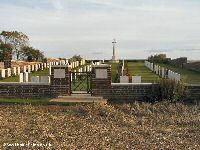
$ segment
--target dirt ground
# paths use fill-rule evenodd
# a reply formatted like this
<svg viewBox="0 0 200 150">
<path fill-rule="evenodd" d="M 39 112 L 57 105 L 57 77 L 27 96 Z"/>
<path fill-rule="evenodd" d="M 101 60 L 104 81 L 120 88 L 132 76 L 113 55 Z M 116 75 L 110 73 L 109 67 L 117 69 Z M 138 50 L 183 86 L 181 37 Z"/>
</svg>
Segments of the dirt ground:
<svg viewBox="0 0 200 150">
<path fill-rule="evenodd" d="M 136 102 L 133 104 L 96 104 L 79 104 L 67 106 L 42 106 L 20 105 L 0 105 L 0 149 L 59 149 L 99 149 L 115 149 L 119 150 L 128 149 L 200 149 L 200 106 L 194 105 L 188 106 L 180 103 L 174 104 L 167 102 L 162 102 L 154 104 Z"/>
</svg>

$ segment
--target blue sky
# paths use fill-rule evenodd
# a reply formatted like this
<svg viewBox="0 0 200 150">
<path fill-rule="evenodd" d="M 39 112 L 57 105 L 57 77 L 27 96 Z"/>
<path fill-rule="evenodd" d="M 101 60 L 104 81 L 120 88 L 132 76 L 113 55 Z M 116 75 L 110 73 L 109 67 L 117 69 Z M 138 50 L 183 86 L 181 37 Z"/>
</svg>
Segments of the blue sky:
<svg viewBox="0 0 200 150">
<path fill-rule="evenodd" d="M 15 30 L 20 31 L 28 35 L 30 39 L 30 44 L 34 47 L 43 50 L 48 57 L 70 57 L 75 54 L 79 54 L 88 59 L 102 59 L 104 58 L 109 59 L 112 55 L 112 41 L 115 37 L 117 41 L 117 56 L 120 58 L 125 58 L 134 59 L 145 58 L 151 54 L 160 53 L 167 53 L 168 56 L 174 58 L 184 56 L 186 56 L 190 59 L 199 59 L 200 55 L 200 0 L 30 0 L 0 0 L 0 30 Z"/>
</svg>

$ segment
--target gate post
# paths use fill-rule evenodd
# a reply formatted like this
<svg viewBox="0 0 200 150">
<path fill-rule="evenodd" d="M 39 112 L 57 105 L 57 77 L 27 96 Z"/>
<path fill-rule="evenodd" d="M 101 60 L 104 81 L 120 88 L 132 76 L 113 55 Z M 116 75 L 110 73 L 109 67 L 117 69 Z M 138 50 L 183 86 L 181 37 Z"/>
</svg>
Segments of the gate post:
<svg viewBox="0 0 200 150">
<path fill-rule="evenodd" d="M 71 95 L 70 90 L 71 87 L 70 82 L 70 76 L 71 66 L 65 65 L 53 65 L 55 66 L 51 66 L 51 95 L 54 97 L 58 96 L 62 96 Z"/>
<path fill-rule="evenodd" d="M 112 77 L 111 74 L 111 65 L 103 64 L 100 65 L 93 65 L 92 68 L 92 72 L 94 75 L 92 78 L 92 83 L 93 85 L 92 90 L 92 94 L 95 96 L 105 96 L 103 95 L 107 93 L 110 94 L 111 86 Z"/>
</svg>

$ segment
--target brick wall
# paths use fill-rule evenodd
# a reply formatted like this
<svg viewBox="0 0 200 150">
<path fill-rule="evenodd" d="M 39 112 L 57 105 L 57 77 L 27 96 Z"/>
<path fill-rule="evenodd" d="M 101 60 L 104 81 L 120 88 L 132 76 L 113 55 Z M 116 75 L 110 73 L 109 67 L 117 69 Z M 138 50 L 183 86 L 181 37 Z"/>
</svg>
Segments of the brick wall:
<svg viewBox="0 0 200 150">
<path fill-rule="evenodd" d="M 186 85 L 186 87 L 189 93 L 188 93 L 190 98 L 194 100 L 199 100 L 200 102 L 200 84 L 195 84 L 197 85 L 193 84 L 190 84 L 192 85 Z"/>
<path fill-rule="evenodd" d="M 50 88 L 50 84 L 38 83 L 0 83 L 0 97 L 3 98 L 33 98 L 48 97 L 51 93 Z"/>
<path fill-rule="evenodd" d="M 119 101 L 132 101 L 136 100 L 147 101 L 151 100 L 152 86 L 155 85 L 156 87 L 156 84 L 138 84 L 130 83 L 126 84 L 116 83 L 112 83 L 111 86 L 111 88 L 97 88 L 93 89 L 93 95 L 96 96 L 103 96 L 105 99 Z M 200 102 L 200 85 L 186 85 L 186 87 L 188 91 L 189 96 L 189 100 L 199 100 Z"/>
<path fill-rule="evenodd" d="M 141 83 L 137 84 L 133 83 L 111 83 L 111 66 L 101 66 L 100 68 L 104 69 L 107 69 L 108 73 L 108 77 L 105 79 L 96 79 L 94 75 L 93 79 L 93 85 L 94 83 L 93 94 L 95 96 L 102 96 L 106 99 L 110 100 L 123 101 L 131 101 L 138 100 L 147 101 L 151 100 L 152 96 L 153 90 L 157 85 L 158 84 L 146 83 Z M 190 94 L 190 98 L 193 100 L 200 100 L 200 85 L 186 85 L 186 87 L 188 91 Z M 93 68 L 93 72 L 95 75 L 95 69 L 99 69 L 99 68 L 94 66 Z"/>
<path fill-rule="evenodd" d="M 144 100 L 148 100 L 151 94 L 152 88 L 152 84 L 143 84 L 125 83 L 127 84 L 121 83 L 112 83 L 111 86 L 111 88 L 103 88 L 101 89 L 97 88 L 93 89 L 93 95 L 98 96 L 102 96 L 107 99 L 111 100 L 124 101 Z"/>
<path fill-rule="evenodd" d="M 57 97 L 55 96 L 64 95 L 68 95 L 72 94 L 70 92 L 70 85 L 71 87 L 70 80 L 70 67 L 69 67 L 65 65 L 58 65 L 54 66 L 51 66 L 51 92 L 52 96 Z M 65 75 L 64 78 L 55 78 L 55 69 L 61 69 L 65 71 Z"/>
</svg>

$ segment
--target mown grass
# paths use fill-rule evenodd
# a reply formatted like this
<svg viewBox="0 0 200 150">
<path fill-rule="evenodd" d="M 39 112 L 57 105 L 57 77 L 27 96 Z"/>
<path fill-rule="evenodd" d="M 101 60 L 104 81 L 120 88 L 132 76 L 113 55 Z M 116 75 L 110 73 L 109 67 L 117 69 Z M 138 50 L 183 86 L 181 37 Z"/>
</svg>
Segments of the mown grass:
<svg viewBox="0 0 200 150">
<path fill-rule="evenodd" d="M 25 104 L 40 105 L 45 105 L 50 104 L 50 99 L 52 99 L 47 97 L 45 98 L 31 98 L 27 99 L 13 98 L 7 99 L 9 98 L 0 98 L 0 102 L 1 106 L 3 104 Z"/>
<path fill-rule="evenodd" d="M 181 103 L 177 103 L 161 102 L 153 104 L 147 103 L 140 103 L 136 102 L 131 104 L 118 104 L 114 105 L 108 104 L 81 104 L 66 106 L 43 106 L 21 105 L 0 105 L 0 149 L 18 149 L 18 147 L 14 147 L 2 146 L 6 143 L 30 143 L 43 144 L 50 143 L 51 147 L 20 147 L 23 149 L 179 149 L 183 150 L 190 149 L 199 149 L 200 145 L 200 121 L 199 117 L 200 113 L 200 106 L 196 105 L 185 105 Z"/>
<path fill-rule="evenodd" d="M 200 84 L 200 73 L 198 72 L 193 71 L 189 70 L 176 67 L 166 64 L 156 64 L 162 67 L 168 68 L 169 69 L 180 74 L 181 74 L 181 75 L 183 82 L 193 84 Z"/>
<path fill-rule="evenodd" d="M 130 75 L 135 76 L 141 76 L 143 84 L 144 83 L 152 83 L 157 82 L 161 80 L 161 78 L 146 67 L 144 66 L 144 62 L 128 62 L 128 70 L 130 74 Z"/>
<path fill-rule="evenodd" d="M 117 76 L 118 71 L 119 63 L 115 63 L 107 62 L 109 63 L 105 63 L 111 65 L 111 72 L 112 78 L 112 82 L 115 82 L 115 80 Z"/>
</svg>

